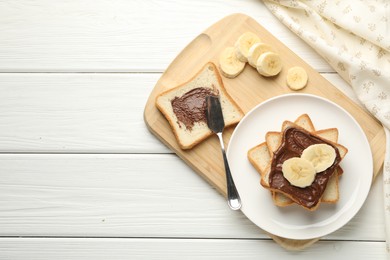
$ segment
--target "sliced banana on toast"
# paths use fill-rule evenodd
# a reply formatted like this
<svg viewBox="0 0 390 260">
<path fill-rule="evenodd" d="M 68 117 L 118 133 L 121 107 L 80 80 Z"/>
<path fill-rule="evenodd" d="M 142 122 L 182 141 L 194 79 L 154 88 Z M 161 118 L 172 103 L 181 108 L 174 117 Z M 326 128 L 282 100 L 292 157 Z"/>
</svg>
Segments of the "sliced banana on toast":
<svg viewBox="0 0 390 260">
<path fill-rule="evenodd" d="M 313 168 L 314 166 L 316 173 L 321 172 L 325 170 L 331 166 L 334 162 L 336 157 L 336 153 L 335 149 L 331 146 L 327 144 L 316 144 L 308 147 L 302 152 L 301 158 L 306 160 L 313 164 Z"/>
<path fill-rule="evenodd" d="M 315 178 L 316 174 L 316 170 L 311 162 L 299 157 L 293 157 L 283 162 L 282 168 L 283 176 L 289 181 L 291 185 L 293 185 L 297 187 L 304 188 L 311 185 Z"/>
<path fill-rule="evenodd" d="M 283 175 L 290 183 L 292 185 L 302 188 L 306 187 L 311 185 L 315 179 L 316 173 L 324 171 L 331 166 L 334 162 L 336 157 L 336 153 L 334 148 L 327 144 L 315 144 L 310 146 L 303 150 L 301 157 L 294 157 L 287 160 L 283 162 L 282 169 Z"/>
</svg>

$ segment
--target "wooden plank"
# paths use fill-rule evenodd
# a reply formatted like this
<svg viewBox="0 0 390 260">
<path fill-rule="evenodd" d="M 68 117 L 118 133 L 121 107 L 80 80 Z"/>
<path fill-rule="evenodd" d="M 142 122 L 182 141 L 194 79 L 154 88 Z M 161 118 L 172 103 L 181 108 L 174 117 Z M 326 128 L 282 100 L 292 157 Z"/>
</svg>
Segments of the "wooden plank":
<svg viewBox="0 0 390 260">
<path fill-rule="evenodd" d="M 169 150 L 150 134 L 143 121 L 142 113 L 148 94 L 161 74 L 58 74 L 54 73 L 44 74 L 33 74 L 5 73 L 0 75 L 0 152 L 25 152 L 84 153 L 88 152 L 95 153 L 134 153 L 169 152 Z"/>
<path fill-rule="evenodd" d="M 58 72 L 62 71 L 71 72 L 117 72 L 164 71 L 179 51 L 204 29 L 221 18 L 232 13 L 241 12 L 253 16 L 280 39 L 318 70 L 323 71 L 333 71 L 324 60 L 283 25 L 268 10 L 261 1 L 253 0 L 245 1 L 244 5 L 241 0 L 221 1 L 205 1 L 193 3 L 174 1 L 155 0 L 151 1 L 134 1 L 118 0 L 114 4 L 106 0 L 66 1 L 13 1 L 8 0 L 0 2 L 0 57 L 0 72 Z"/>
<path fill-rule="evenodd" d="M 161 73 L 128 74 L 120 73 L 101 74 L 87 73 L 68 73 L 64 74 L 52 73 L 0 73 L 0 152 L 15 152 L 40 153 L 44 152 L 67 153 L 173 153 L 147 130 L 142 115 L 145 104 L 151 90 L 161 76 Z M 336 74 L 323 74 L 327 79 L 353 97 L 353 93 L 350 87 Z"/>
<path fill-rule="evenodd" d="M 280 249 L 276 244 L 268 240 L 255 240 L 183 239 L 107 239 L 103 238 L 95 239 L 81 239 L 59 238 L 55 239 L 45 238 L 0 238 L 0 259 L 33 259 L 96 259 L 192 259 L 265 259 L 269 258 L 280 259 L 297 259 L 301 260 L 310 259 L 326 260 L 331 259 L 343 259 L 347 256 L 352 259 L 386 259 L 385 242 L 330 241 L 321 241 L 309 248 L 301 252 L 293 252 Z"/>
<path fill-rule="evenodd" d="M 0 236 L 52 236 L 87 237 L 139 237 L 212 238 L 268 238 L 266 234 L 246 218 L 241 212 L 231 211 L 228 207 L 225 199 L 196 174 L 175 155 L 77 155 L 49 154 L 37 155 L 1 154 L 0 159 Z M 349 240 L 384 240 L 384 232 L 383 191 L 380 179 L 374 183 L 367 201 L 360 212 L 343 228 L 329 235 L 324 239 Z"/>
<path fill-rule="evenodd" d="M 262 36 L 263 41 L 273 46 L 281 56 L 284 68 L 278 76 L 270 78 L 260 76 L 255 69 L 248 66 L 239 76 L 233 79 L 222 78 L 227 91 L 242 109 L 246 113 L 256 105 L 270 98 L 287 93 L 297 93 L 286 86 L 286 80 L 287 68 L 294 66 L 301 66 L 306 70 L 309 76 L 309 81 L 307 85 L 300 93 L 307 93 L 326 98 L 341 106 L 353 116 L 360 125 L 365 133 L 370 144 L 373 156 L 374 170 L 374 177 L 378 174 L 383 164 L 385 149 L 385 137 L 383 128 L 378 121 L 327 81 L 317 72 L 250 17 L 240 14 L 236 14 L 224 18 L 207 29 L 190 43 L 176 58 L 158 81 L 150 96 L 145 108 L 145 120 L 151 132 L 167 145 L 199 174 L 224 195 L 226 194 L 225 170 L 221 159 L 219 143 L 216 138 L 209 138 L 190 150 L 182 150 L 179 146 L 171 128 L 166 119 L 158 110 L 155 105 L 155 98 L 161 93 L 189 80 L 208 62 L 218 63 L 219 55 L 223 49 L 234 44 L 238 37 L 248 30 Z M 233 128 L 225 130 L 225 142 L 229 141 Z M 228 26 L 230 31 L 224 31 Z M 253 146 L 258 145 L 254 142 Z"/>
</svg>

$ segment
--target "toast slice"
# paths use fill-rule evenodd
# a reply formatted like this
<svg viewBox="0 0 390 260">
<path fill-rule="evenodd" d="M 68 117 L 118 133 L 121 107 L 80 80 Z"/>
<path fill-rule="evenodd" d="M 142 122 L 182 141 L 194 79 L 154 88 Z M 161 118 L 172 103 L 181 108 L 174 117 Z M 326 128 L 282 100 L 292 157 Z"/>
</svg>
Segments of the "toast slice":
<svg viewBox="0 0 390 260">
<path fill-rule="evenodd" d="M 314 132 L 319 136 L 323 138 L 332 142 L 337 143 L 338 139 L 338 132 L 337 128 L 326 129 L 317 131 L 315 131 L 315 127 L 310 118 L 307 114 L 302 114 L 293 122 L 287 120 L 283 122 L 281 131 L 283 132 L 287 127 L 294 127 L 298 126 L 310 132 Z M 282 137 L 282 132 L 268 132 L 266 135 L 266 140 L 267 146 L 269 150 L 270 156 L 278 149 L 281 143 Z M 277 205 L 282 207 L 290 205 L 294 203 L 294 202 L 283 194 L 278 192 L 272 192 L 273 201 Z M 326 192 L 321 200 L 321 202 L 332 203 L 338 200 L 339 196 L 339 192 Z M 330 182 L 329 190 L 335 190 L 335 187 L 338 187 L 338 177 L 332 177 L 332 182 Z M 339 166 L 340 170 L 338 172 L 342 173 L 343 172 Z"/>
<path fill-rule="evenodd" d="M 322 198 L 321 197 L 321 202 L 328 203 L 333 203 L 337 202 L 339 198 L 339 194 L 338 187 L 339 177 L 343 172 L 340 166 L 336 168 L 337 173 L 333 174 L 328 183 Z M 314 131 L 314 134 L 324 139 L 333 143 L 337 143 L 338 139 L 338 132 L 337 128 L 328 128 L 330 129 L 325 129 L 317 131 Z M 283 194 L 278 192 L 274 192 L 273 197 L 274 203 L 279 206 L 287 206 L 293 204 L 294 202 Z M 344 150 L 340 151 L 342 157 L 346 156 Z M 282 135 L 279 135 L 281 140 Z"/>
<path fill-rule="evenodd" d="M 264 178 L 264 174 L 271 160 L 271 156 L 268 147 L 273 145 L 267 145 L 267 142 L 263 142 L 248 151 L 248 158 L 251 163 L 255 168 Z M 327 203 L 333 203 L 337 202 L 339 197 L 338 186 L 338 176 L 342 174 L 342 170 L 340 166 L 337 169 L 337 175 L 334 175 L 329 182 L 322 198 L 321 201 Z M 330 128 L 313 132 L 323 138 L 329 141 L 336 143 L 338 139 L 338 130 L 335 128 Z M 283 194 L 278 192 L 272 192 L 272 197 L 275 204 L 282 207 L 290 205 L 294 203 L 294 202 Z M 278 145 L 274 149 L 275 152 L 278 147 L 281 141 L 281 134 L 277 132 L 271 132 L 279 134 L 273 134 L 272 138 L 274 143 Z M 345 150 L 340 148 L 340 152 L 343 158 L 345 155 Z M 292 123 L 284 126 L 292 126 L 295 124 Z M 263 184 L 266 185 L 264 181 L 263 179 Z"/>
<path fill-rule="evenodd" d="M 266 179 L 267 178 L 266 173 L 270 165 L 272 158 L 268 150 L 268 155 L 264 155 L 266 150 L 263 148 L 262 158 L 259 158 L 259 150 L 258 152 L 260 146 L 264 146 L 269 147 L 266 143 L 263 143 L 255 147 L 254 147 L 248 151 L 248 156 L 249 160 L 253 165 L 261 174 L 263 180 L 263 186 L 268 187 L 268 183 Z M 313 132 L 313 134 L 330 143 L 336 146 L 340 154 L 341 160 L 344 158 L 348 151 L 347 148 L 335 142 L 331 139 L 323 138 L 323 136 L 329 137 L 329 135 L 335 134 L 334 128 L 329 129 L 325 129 L 320 131 Z M 273 135 L 274 141 L 279 138 L 279 143 L 280 145 L 282 139 L 282 135 Z M 339 177 L 343 172 L 340 166 L 337 167 L 338 173 Z M 268 162 L 267 166 L 264 167 L 266 157 Z M 279 147 L 279 146 L 273 151 L 272 150 L 272 155 Z M 263 161 L 260 166 L 259 161 Z M 276 132 L 271 132 L 274 133 Z"/>
<path fill-rule="evenodd" d="M 338 179 L 337 172 L 337 168 L 338 164 L 342 159 L 340 155 L 337 155 L 339 159 L 335 165 L 331 168 L 326 170 L 324 173 L 326 177 L 326 183 L 329 184 L 324 187 L 318 186 L 318 183 L 316 182 L 315 186 L 309 186 L 303 189 L 302 188 L 298 188 L 291 185 L 281 186 L 274 186 L 270 184 L 271 176 L 271 167 L 269 166 L 263 176 L 261 184 L 266 188 L 277 193 L 281 193 L 306 209 L 312 211 L 316 210 L 322 201 L 323 197 L 328 203 L 335 203 L 338 199 L 339 195 L 338 190 L 338 182 L 334 179 L 330 181 L 331 178 L 335 178 L 335 175 Z M 305 133 L 304 129 L 298 130 L 298 128 L 287 128 L 283 134 L 283 139 L 288 135 L 295 133 L 297 130 L 301 133 Z M 273 180 L 279 180 L 275 183 L 279 183 L 281 174 L 280 169 L 275 172 L 276 175 L 272 176 Z M 274 200 L 281 200 L 284 204 L 289 202 L 284 198 L 280 199 L 279 194 L 275 194 Z M 319 197 L 314 197 L 309 199 L 306 194 L 310 194 L 315 191 L 316 191 Z M 312 133 L 306 132 L 306 135 L 310 135 L 317 140 L 322 138 L 316 136 Z M 278 148 L 277 155 L 278 153 L 278 158 L 283 158 L 283 153 Z M 320 181 L 322 177 L 316 177 L 316 181 Z M 334 143 L 326 142 L 330 144 L 337 149 Z M 271 165 L 275 164 L 274 163 L 274 159 L 271 159 Z M 329 189 L 327 193 L 324 192 L 327 188 Z M 274 203 L 278 205 L 280 203 Z M 301 189 L 303 193 L 301 194 Z M 324 193 L 326 195 L 324 198 Z M 324 142 L 326 141 L 322 139 Z"/>
<path fill-rule="evenodd" d="M 205 117 L 206 104 L 205 103 L 205 96 L 210 95 L 219 95 L 224 119 L 226 127 L 236 124 L 241 120 L 244 114 L 240 108 L 229 95 L 225 89 L 221 77 L 215 64 L 209 62 L 197 73 L 188 81 L 164 92 L 157 96 L 156 101 L 156 106 L 168 121 L 181 149 L 190 149 L 208 137 L 213 134 L 207 125 L 207 121 Z"/>
<path fill-rule="evenodd" d="M 282 139 L 282 133 L 280 132 L 268 132 L 266 135 L 266 142 L 259 144 L 248 151 L 248 159 L 254 167 L 261 175 L 261 182 L 262 186 L 269 187 L 266 179 L 268 179 L 267 171 L 273 154 L 280 146 Z M 341 157 L 343 159 L 347 152 L 346 148 L 337 144 L 338 138 L 338 132 L 337 128 L 333 128 L 316 131 L 310 118 L 307 114 L 303 114 L 293 122 L 289 121 L 284 121 L 282 125 L 282 132 L 287 128 L 290 127 L 301 127 L 325 140 L 329 141 L 334 144 L 338 145 L 338 149 Z M 338 180 L 343 171 L 339 165 L 330 179 L 321 199 L 321 202 L 328 203 L 335 203 L 339 200 Z M 275 191 L 271 191 L 273 200 L 275 205 L 284 207 L 295 203 L 289 197 L 280 192 Z"/>
<path fill-rule="evenodd" d="M 312 138 L 319 139 L 331 145 L 337 149 L 338 157 L 339 158 L 336 164 L 323 172 L 324 176 L 327 176 L 326 183 L 329 184 L 324 187 L 318 186 L 318 183 L 322 183 L 322 181 L 315 184 L 315 186 L 309 186 L 303 189 L 304 193 L 301 194 L 301 189 L 291 185 L 285 186 L 274 186 L 269 183 L 271 179 L 271 167 L 268 167 L 267 172 L 263 175 L 264 177 L 263 183 L 266 183 L 265 187 L 272 191 L 283 193 L 283 194 L 308 210 L 313 211 L 317 209 L 321 202 L 335 203 L 338 199 L 339 195 L 338 189 L 338 176 L 337 169 L 341 161 L 345 156 L 347 149 L 341 145 L 326 140 L 312 133 L 303 130 L 298 130 L 298 128 L 287 128 L 283 134 L 283 139 L 288 135 L 297 131 L 303 134 L 312 136 Z M 310 194 L 317 190 L 318 198 L 313 197 L 309 200 L 306 200 L 305 193 Z M 275 174 L 272 178 L 275 180 L 280 179 L 281 170 L 276 170 Z M 278 158 L 283 158 L 283 153 L 279 148 L 275 154 L 278 154 Z M 317 174 L 318 180 L 316 176 L 317 181 L 321 180 L 322 176 Z M 271 165 L 274 164 L 273 160 L 272 158 Z M 326 188 L 328 188 L 328 192 L 325 193 Z M 337 179 L 331 179 L 336 177 Z M 299 142 L 295 144 L 299 144 Z"/>
</svg>

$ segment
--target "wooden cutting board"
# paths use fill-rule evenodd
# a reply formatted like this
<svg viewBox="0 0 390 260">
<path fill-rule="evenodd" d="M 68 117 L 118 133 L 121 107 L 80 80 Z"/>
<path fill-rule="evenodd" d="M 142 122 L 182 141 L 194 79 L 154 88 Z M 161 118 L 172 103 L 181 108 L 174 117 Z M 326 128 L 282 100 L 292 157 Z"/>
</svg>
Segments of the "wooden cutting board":
<svg viewBox="0 0 390 260">
<path fill-rule="evenodd" d="M 209 61 L 218 64 L 218 56 L 225 47 L 233 46 L 238 37 L 244 32 L 249 31 L 256 33 L 262 41 L 273 46 L 282 57 L 283 69 L 278 76 L 270 78 L 260 76 L 255 69 L 248 64 L 242 73 L 234 79 L 222 77 L 226 90 L 242 109 L 246 113 L 260 103 L 272 97 L 288 93 L 308 93 L 324 97 L 336 103 L 348 111 L 358 122 L 365 132 L 370 143 L 374 162 L 373 177 L 378 174 L 383 164 L 385 149 L 385 136 L 383 128 L 379 122 L 340 91 L 253 19 L 243 14 L 234 14 L 224 18 L 213 25 L 198 36 L 180 53 L 165 71 L 155 86 L 147 102 L 144 113 L 144 119 L 150 131 L 155 135 L 200 175 L 226 197 L 226 183 L 223 162 L 218 141 L 216 136 L 209 138 L 189 151 L 181 150 L 167 121 L 155 106 L 155 99 L 157 95 L 164 91 L 187 81 L 193 76 Z M 298 92 L 291 91 L 285 84 L 287 69 L 293 66 L 301 66 L 308 72 L 309 80 L 307 87 Z M 289 249 L 300 249 L 315 242 L 315 239 L 301 241 L 286 239 L 270 235 L 276 242 Z M 224 140 L 227 145 L 234 128 L 232 127 L 224 131 Z"/>
</svg>

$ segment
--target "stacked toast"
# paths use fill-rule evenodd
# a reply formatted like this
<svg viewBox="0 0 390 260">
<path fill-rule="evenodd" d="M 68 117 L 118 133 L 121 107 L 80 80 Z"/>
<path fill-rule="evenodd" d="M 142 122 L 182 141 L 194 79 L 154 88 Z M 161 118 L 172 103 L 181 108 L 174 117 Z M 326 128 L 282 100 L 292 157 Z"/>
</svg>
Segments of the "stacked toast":
<svg viewBox="0 0 390 260">
<path fill-rule="evenodd" d="M 248 152 L 248 159 L 261 176 L 261 185 L 271 191 L 273 201 L 275 205 L 283 207 L 294 204 L 298 204 L 311 211 L 316 210 L 321 202 L 326 203 L 336 203 L 339 199 L 339 179 L 343 172 L 339 164 L 349 150 L 338 143 L 338 132 L 337 128 L 332 128 L 320 130 L 316 130 L 310 118 L 306 113 L 297 118 L 294 122 L 288 121 L 283 122 L 280 132 L 272 131 L 266 133 L 264 142 L 252 148 Z M 326 183 L 323 190 L 317 191 L 315 202 L 311 204 L 298 196 L 293 195 L 296 193 L 304 194 L 313 191 L 316 182 L 306 187 L 290 187 L 290 189 L 277 187 L 270 184 L 272 172 L 272 163 L 275 162 L 278 153 L 283 153 L 282 144 L 290 141 L 285 139 L 286 135 L 284 134 L 288 131 L 294 131 L 291 129 L 298 129 L 303 136 L 309 136 L 319 144 L 325 144 L 334 148 L 339 157 L 339 161 L 332 164 L 332 172 L 328 173 L 325 179 Z M 284 180 L 283 186 L 295 186 Z M 316 178 L 319 178 L 324 171 L 316 173 Z M 308 148 L 303 144 L 294 144 L 303 146 L 301 150 Z M 287 157 L 279 161 L 280 164 L 288 159 Z M 297 152 L 296 157 L 299 157 L 301 152 Z M 274 168 L 281 167 L 281 165 L 275 165 Z M 286 177 L 279 176 L 282 180 Z M 307 199 L 312 201 L 312 198 Z"/>
</svg>

